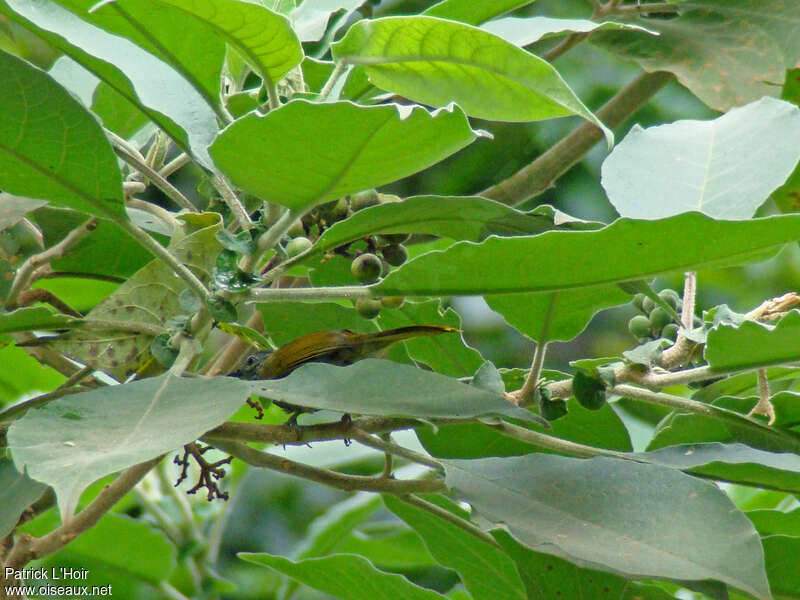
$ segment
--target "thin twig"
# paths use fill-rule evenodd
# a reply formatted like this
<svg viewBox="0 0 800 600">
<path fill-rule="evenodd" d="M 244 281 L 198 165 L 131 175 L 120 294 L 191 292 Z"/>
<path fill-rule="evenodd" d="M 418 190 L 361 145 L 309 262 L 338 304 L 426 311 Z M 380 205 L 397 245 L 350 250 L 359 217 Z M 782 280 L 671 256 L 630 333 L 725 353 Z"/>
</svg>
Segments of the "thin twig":
<svg viewBox="0 0 800 600">
<path fill-rule="evenodd" d="M 439 461 L 388 441 L 383 440 L 355 427 L 351 427 L 348 433 L 349 437 L 366 446 L 408 459 L 409 460 L 426 466 L 443 473 L 443 467 Z"/>
<path fill-rule="evenodd" d="M 682 365 L 689 359 L 696 344 L 680 332 L 675 343 L 662 353 L 660 363 L 663 368 L 671 369 Z M 685 273 L 681 318 L 681 324 L 684 330 L 691 331 L 694 327 L 694 322 L 697 282 L 696 272 L 690 271 Z"/>
<path fill-rule="evenodd" d="M 346 63 L 340 61 L 335 63 L 334 67 L 329 77 L 320 91 L 319 98 L 319 102 L 324 102 L 327 98 L 338 80 L 347 68 Z"/>
<path fill-rule="evenodd" d="M 257 250 L 253 254 L 245 256 L 241 261 L 240 268 L 244 271 L 248 273 L 252 272 L 255 268 L 263 255 L 270 249 L 277 244 L 281 237 L 287 232 L 299 215 L 296 211 L 286 209 L 270 228 L 259 237 L 257 243 Z"/>
<path fill-rule="evenodd" d="M 116 154 L 126 162 L 145 176 L 169 198 L 179 206 L 188 211 L 193 212 L 198 212 L 198 210 L 182 193 L 143 160 L 130 152 L 129 144 L 121 145 L 118 141 L 117 135 L 110 138 L 112 146 Z"/>
<path fill-rule="evenodd" d="M 234 370 L 243 356 L 253 345 L 238 336 L 232 336 L 231 340 L 217 358 L 211 363 L 205 373 L 210 376 L 223 375 L 227 374 Z M 259 332 L 263 332 L 263 320 L 261 312 L 257 308 L 244 325 Z"/>
<path fill-rule="evenodd" d="M 512 205 L 517 205 L 544 192 L 553 185 L 554 181 L 580 160 L 595 144 L 603 138 L 603 133 L 596 125 L 586 122 L 580 126 L 528 165 L 510 177 L 484 190 L 479 195 Z M 612 130 L 629 117 L 675 77 L 671 74 L 664 72 L 642 74 L 615 95 L 596 112 L 597 117 Z"/>
<path fill-rule="evenodd" d="M 254 467 L 265 468 L 292 475 L 346 491 L 354 491 L 358 490 L 390 493 L 395 494 L 426 493 L 438 493 L 446 490 L 442 479 L 410 480 L 400 480 L 368 476 L 348 475 L 308 465 L 256 450 L 240 442 L 223 442 L 219 441 L 214 444 L 217 448 Z"/>
<path fill-rule="evenodd" d="M 583 41 L 588 37 L 589 33 L 579 32 L 574 32 L 565 37 L 564 39 L 555 46 L 546 52 L 542 54 L 542 58 L 550 62 L 552 62 L 571 49 Z"/>
<path fill-rule="evenodd" d="M 251 290 L 248 302 L 294 302 L 302 300 L 319 300 L 339 298 L 344 299 L 351 299 L 381 297 L 380 291 L 373 293 L 369 288 L 361 286 L 334 286 L 336 287 L 302 288 L 261 288 Z"/>
<path fill-rule="evenodd" d="M 183 151 L 182 153 L 165 165 L 159 170 L 159 174 L 165 179 L 192 161 L 191 157 Z"/>
<path fill-rule="evenodd" d="M 249 230 L 253 227 L 253 223 L 244 206 L 225 178 L 219 175 L 215 175 L 212 180 L 214 185 L 241 228 L 245 230 Z"/>
<path fill-rule="evenodd" d="M 92 273 L 87 273 L 67 271 L 49 271 L 39 274 L 37 271 L 36 279 L 76 278 L 81 279 L 88 279 L 119 284 L 127 280 L 123 278 L 115 276 Z"/>
<path fill-rule="evenodd" d="M 136 198 L 131 197 L 126 200 L 126 205 L 131 208 L 135 208 L 149 213 L 165 223 L 170 229 L 174 230 L 180 228 L 180 223 L 171 212 L 158 205 Z"/>
<path fill-rule="evenodd" d="M 551 295 L 547 310 L 544 318 L 542 330 L 536 343 L 531 368 L 522 388 L 509 396 L 519 406 L 527 406 L 533 403 L 539 382 L 548 343 L 547 342 L 549 330 L 553 314 L 559 294 L 557 291 Z"/>
<path fill-rule="evenodd" d="M 18 570 L 31 561 L 54 553 L 69 543 L 76 537 L 93 526 L 157 464 L 161 457 L 157 457 L 129 468 L 110 484 L 103 489 L 93 501 L 75 516 L 66 520 L 64 524 L 43 537 L 35 538 L 27 534 L 20 535 L 8 556 L 5 567 Z"/>
<path fill-rule="evenodd" d="M 98 218 L 90 218 L 82 224 L 68 233 L 62 240 L 47 250 L 29 257 L 18 270 L 15 277 L 5 303 L 6 310 L 11 310 L 16 307 L 16 301 L 19 294 L 28 287 L 33 274 L 36 269 L 52 260 L 63 257 L 69 250 L 85 238 L 97 227 Z"/>
<path fill-rule="evenodd" d="M 426 511 L 450 523 L 498 549 L 502 549 L 499 543 L 490 535 L 472 523 L 435 504 L 427 501 L 412 494 L 400 496 L 399 499 L 409 504 Z"/>
<path fill-rule="evenodd" d="M 773 425 L 776 419 L 776 415 L 774 407 L 770 399 L 771 394 L 766 369 L 761 369 L 757 370 L 757 375 L 759 398 L 757 404 L 752 408 L 748 414 L 749 417 L 755 415 L 760 415 L 768 417 L 768 425 Z"/>
<path fill-rule="evenodd" d="M 618 14 L 636 14 L 659 13 L 675 13 L 680 11 L 682 7 L 680 2 L 653 2 L 655 3 L 638 4 L 632 5 L 616 6 L 612 9 L 606 9 L 602 11 L 603 16 Z"/>
</svg>

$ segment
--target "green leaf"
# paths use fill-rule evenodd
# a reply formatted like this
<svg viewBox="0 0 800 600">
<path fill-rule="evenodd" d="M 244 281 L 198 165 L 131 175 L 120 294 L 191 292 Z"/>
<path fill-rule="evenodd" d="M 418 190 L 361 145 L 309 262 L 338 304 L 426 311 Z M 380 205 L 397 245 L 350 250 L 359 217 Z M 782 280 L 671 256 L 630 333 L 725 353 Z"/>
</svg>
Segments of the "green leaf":
<svg viewBox="0 0 800 600">
<path fill-rule="evenodd" d="M 81 321 L 74 317 L 58 313 L 52 309 L 42 306 L 20 308 L 10 312 L 0 312 L 0 341 L 11 338 L 4 335 L 8 333 L 26 331 L 61 329 Z"/>
<path fill-rule="evenodd" d="M 550 600 L 554 598 L 577 599 L 601 598 L 605 600 L 674 600 L 673 596 L 655 586 L 630 581 L 617 575 L 591 569 L 584 569 L 557 557 L 532 551 L 518 542 L 505 531 L 500 528 L 491 532 L 508 554 L 515 562 L 526 589 L 529 600 Z"/>
<path fill-rule="evenodd" d="M 773 535 L 765 537 L 762 541 L 766 557 L 767 573 L 771 588 L 776 598 L 796 600 L 800 599 L 800 575 L 796 567 L 796 563 L 794 559 L 800 551 L 800 537 L 795 537 L 783 535 Z"/>
<path fill-rule="evenodd" d="M 644 279 L 668 272 L 727 266 L 749 262 L 758 254 L 800 237 L 800 216 L 786 215 L 740 222 L 715 221 L 700 214 L 685 214 L 657 221 L 640 221 L 621 219 L 598 231 L 549 232 L 539 236 L 506 238 L 491 237 L 480 244 L 459 242 L 440 252 L 431 252 L 411 260 L 389 274 L 373 288 L 385 295 L 447 295 L 490 294 L 565 290 L 607 283 Z"/>
<path fill-rule="evenodd" d="M 551 215 L 521 212 L 498 202 L 479 197 L 437 196 L 415 196 L 402 201 L 377 205 L 357 212 L 350 217 L 333 225 L 320 236 L 313 249 L 313 253 L 323 253 L 369 234 L 417 233 L 441 236 L 457 240 L 480 241 L 493 234 L 509 236 L 516 235 L 531 235 L 558 228 L 571 228 L 570 222 L 558 223 Z"/>
<path fill-rule="evenodd" d="M 87 318 L 112 322 L 119 321 L 164 326 L 170 318 L 182 313 L 179 297 L 186 285 L 169 267 L 159 260 L 154 260 L 143 267 L 88 313 Z M 73 331 L 51 343 L 54 348 L 81 362 L 108 373 L 121 382 L 131 372 L 136 370 L 148 360 L 152 335 L 115 330 L 110 328 L 88 331 Z M 196 231 L 181 238 L 182 233 L 178 231 L 169 250 L 201 279 L 208 280 L 212 266 L 221 248 L 215 236 L 221 224 L 217 213 L 205 213 L 194 216 L 201 224 Z"/>
<path fill-rule="evenodd" d="M 763 599 L 770 598 L 760 540 L 751 523 L 715 485 L 666 467 L 602 457 L 582 459 L 537 454 L 511 458 L 445 461 L 446 481 L 487 520 L 504 524 L 512 535 L 522 543 L 581 564 L 603 565 L 621 574 L 689 580 L 717 579 Z M 737 561 L 730 562 L 730 550 L 736 548 Z"/>
<path fill-rule="evenodd" d="M 373 323 L 359 316 L 355 310 L 341 305 L 328 302 L 312 303 L 263 303 L 255 305 L 262 314 L 265 331 L 279 346 L 289 342 L 303 335 L 317 331 L 344 328 L 363 333 L 368 333 L 377 331 Z"/>
<path fill-rule="evenodd" d="M 63 519 L 71 517 L 81 494 L 88 485 L 99 478 L 153 458 L 195 440 L 205 432 L 223 422 L 238 409 L 248 395 L 248 385 L 235 378 L 227 377 L 184 379 L 168 375 L 116 386 L 110 386 L 58 399 L 26 415 L 13 423 L 8 433 L 9 446 L 18 470 L 26 468 L 32 478 L 51 485 L 55 490 Z M 80 419 L 64 418 L 66 414 L 77 414 Z"/>
<path fill-rule="evenodd" d="M 147 115 L 122 95 L 105 82 L 101 82 L 96 89 L 92 100 L 91 111 L 100 118 L 104 126 L 124 139 L 128 139 L 132 137 L 149 123 Z"/>
<path fill-rule="evenodd" d="M 632 296 L 615 285 L 570 290 L 560 293 L 521 294 L 512 296 L 504 295 L 487 295 L 486 300 L 490 307 L 501 314 L 512 327 L 539 343 L 545 343 L 551 341 L 566 341 L 572 339 L 582 332 L 598 311 L 629 302 Z"/>
<path fill-rule="evenodd" d="M 472 142 L 476 137 L 463 113 L 456 108 L 430 113 L 421 107 L 406 107 L 395 104 L 367 107 L 345 102 L 316 104 L 305 101 L 293 101 L 263 116 L 250 114 L 238 120 L 223 131 L 209 149 L 215 163 L 235 184 L 265 200 L 278 203 L 295 210 L 303 210 L 348 194 L 394 181 L 432 165 Z"/>
<path fill-rule="evenodd" d="M 491 456 L 513 456 L 538 452 L 550 452 L 550 451 L 502 434 L 481 424 L 438 425 L 436 432 L 429 428 L 417 428 L 417 436 L 427 451 L 434 456 L 442 458 L 481 458 Z M 583 444 L 626 452 L 632 450 L 630 437 L 624 424 L 611 406 L 606 404 L 599 410 L 589 410 L 581 406 L 576 399 L 572 398 L 567 401 L 567 415 L 550 423 L 549 435 Z M 530 424 L 530 429 L 540 432 L 546 432 L 543 428 Z"/>
<path fill-rule="evenodd" d="M 457 377 L 472 374 L 485 362 L 479 352 L 466 344 L 461 336 L 455 332 L 444 335 L 406 340 L 405 345 L 410 357 L 427 365 L 439 373 Z M 442 325 L 461 329 L 461 320 L 458 314 L 450 308 L 442 309 L 438 300 L 417 303 L 406 302 L 399 309 L 391 310 L 383 309 L 377 319 L 381 329 L 388 329 L 423 324 Z"/>
<path fill-rule="evenodd" d="M 400 575 L 386 573 L 377 569 L 368 561 L 360 556 L 350 555 L 333 555 L 321 558 L 308 559 L 296 562 L 282 557 L 261 553 L 238 553 L 237 556 L 248 562 L 271 568 L 304 584 L 341 600 L 367 600 L 371 598 L 390 598 L 398 600 L 442 600 L 446 597 L 431 590 L 419 587 Z"/>
<path fill-rule="evenodd" d="M 675 74 L 679 81 L 710 107 L 722 111 L 750 102 L 766 95 L 778 95 L 787 68 L 793 67 L 800 58 L 800 40 L 795 36 L 800 5 L 797 0 L 725 0 L 691 0 L 679 4 L 680 17 L 674 19 L 648 18 L 630 20 L 661 34 L 657 37 L 634 31 L 612 31 L 596 33 L 591 36 L 591 41 L 627 59 L 634 59 L 648 72 L 669 71 Z"/>
<path fill-rule="evenodd" d="M 462 22 L 472 25 L 478 25 L 494 17 L 510 12 L 533 2 L 533 0 L 495 0 L 491 2 L 477 2 L 473 0 L 443 0 L 425 10 L 424 15 Z"/>
<path fill-rule="evenodd" d="M 532 44 L 540 40 L 568 33 L 587 33 L 600 30 L 621 30 L 630 29 L 650 33 L 646 28 L 631 24 L 608 21 L 599 23 L 586 19 L 564 19 L 541 16 L 531 17 L 506 17 L 490 21 L 482 25 L 481 29 L 497 36 L 515 45 L 522 47 Z"/>
<path fill-rule="evenodd" d="M 137 107 L 205 167 L 212 166 L 206 148 L 218 131 L 215 110 L 198 91 L 169 65 L 126 39 L 111 34 L 79 17 L 50 0 L 10 0 L 0 5 L 0 12 L 10 20 L 33 32 L 83 66 Z"/>
<path fill-rule="evenodd" d="M 383 495 L 383 500 L 389 510 L 405 522 L 420 535 L 429 551 L 440 565 L 456 570 L 473 600 L 527 600 L 523 584 L 512 560 L 500 550 L 455 525 L 414 506 L 387 495 Z"/>
<path fill-rule="evenodd" d="M 78 559 L 96 561 L 98 565 L 127 573 L 139 579 L 155 585 L 167 579 L 176 564 L 176 550 L 165 538 L 161 532 L 157 531 L 149 524 L 126 516 L 108 512 L 92 527 L 83 532 L 62 549 L 56 555 L 63 563 Z M 25 531 L 31 535 L 40 536 L 48 533 L 58 526 L 56 513 L 50 512 L 25 526 Z M 64 581 L 69 585 L 72 578 L 64 577 Z"/>
<path fill-rule="evenodd" d="M 360 21 L 350 28 L 346 36 L 331 47 L 335 60 L 364 66 L 371 82 L 379 87 L 426 105 L 445 106 L 455 101 L 470 116 L 492 120 L 519 122 L 534 121 L 573 115 L 579 115 L 601 128 L 611 148 L 614 134 L 600 122 L 572 91 L 556 70 L 547 62 L 493 35 L 471 26 L 431 17 L 415 16 Z"/>
<path fill-rule="evenodd" d="M 685 120 L 646 129 L 635 126 L 604 162 L 602 168 L 602 184 L 618 213 L 624 217 L 654 219 L 697 210 L 714 218 L 740 220 L 752 218 L 757 208 L 789 177 L 800 158 L 800 148 L 791 141 L 800 136 L 800 109 L 792 104 L 771 98 L 763 99 L 730 111 L 714 120 L 704 121 Z M 739 179 L 732 174 L 746 171 L 749 177 Z"/>
<path fill-rule="evenodd" d="M 792 310 L 775 323 L 769 324 L 746 321 L 738 327 L 722 325 L 711 330 L 708 334 L 705 352 L 705 357 L 713 370 L 722 371 L 735 371 L 797 361 L 800 357 L 800 349 L 796 343 L 800 332 L 800 311 Z"/>
<path fill-rule="evenodd" d="M 0 97 L 0 111 L 5 116 L 0 124 L 0 187 L 13 194 L 47 200 L 54 204 L 113 220 L 124 219 L 121 178 L 117 163 L 109 144 L 96 121 L 65 89 L 58 85 L 45 73 L 15 57 L 0 51 L 0 80 L 6 81 L 6 90 Z"/>
<path fill-rule="evenodd" d="M 800 509 L 796 508 L 787 512 L 779 510 L 759 509 L 761 510 L 751 510 L 746 513 L 748 517 L 754 524 L 759 533 L 763 536 L 767 535 L 778 534 L 796 536 L 800 536 Z"/>
<path fill-rule="evenodd" d="M 387 530 L 381 529 L 374 532 L 360 530 L 343 541 L 337 548 L 338 553 L 359 554 L 371 562 L 379 568 L 390 571 L 394 571 L 424 567 L 433 567 L 437 564 L 431 556 L 418 535 L 404 526 L 398 524 Z"/>
<path fill-rule="evenodd" d="M 26 394 L 37 393 L 43 390 L 51 390 L 64 382 L 65 377 L 50 367 L 43 366 L 22 348 L 10 344 L 0 349 L 0 364 L 4 365 L 0 373 L 0 395 L 7 403 L 19 398 Z"/>
<path fill-rule="evenodd" d="M 293 68 L 299 64 L 303 57 L 303 53 L 300 42 L 291 27 L 287 17 L 271 11 L 261 5 L 231 0 L 156 0 L 159 4 L 178 9 L 202 22 L 208 29 L 211 34 L 224 40 L 227 44 L 236 49 L 265 82 L 275 83 Z M 130 0 L 116 0 L 125 8 Z"/>
<path fill-rule="evenodd" d="M 31 212 L 47 204 L 47 200 L 38 200 L 25 197 L 17 196 L 4 192 L 0 192 L 0 232 L 14 225 L 23 219 L 27 213 Z"/>
<path fill-rule="evenodd" d="M 764 451 L 739 443 L 705 443 L 703 444 L 688 444 L 661 448 L 655 451 L 636 454 L 644 459 L 657 464 L 677 468 L 695 474 L 747 485 L 763 487 L 796 493 L 800 492 L 800 457 L 795 454 L 786 452 L 782 453 Z"/>
<path fill-rule="evenodd" d="M 5 537 L 14 530 L 22 513 L 46 491 L 46 486 L 17 471 L 12 461 L 4 457 L 0 461 L 0 502 L 4 508 L 0 513 L 0 536 Z"/>
<path fill-rule="evenodd" d="M 431 419 L 441 418 L 468 419 L 480 416 L 503 416 L 544 423 L 539 416 L 510 403 L 501 395 L 462 384 L 457 380 L 417 368 L 379 359 L 366 359 L 347 367 L 316 363 L 305 364 L 283 379 L 249 381 L 251 393 L 300 406 L 379 416 L 409 416 Z"/>
</svg>

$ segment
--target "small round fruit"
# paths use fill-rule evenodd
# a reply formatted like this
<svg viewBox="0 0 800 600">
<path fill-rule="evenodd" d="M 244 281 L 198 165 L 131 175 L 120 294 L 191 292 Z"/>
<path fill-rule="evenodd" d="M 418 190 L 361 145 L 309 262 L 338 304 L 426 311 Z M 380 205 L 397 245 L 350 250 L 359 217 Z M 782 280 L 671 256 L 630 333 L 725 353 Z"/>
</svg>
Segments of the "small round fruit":
<svg viewBox="0 0 800 600">
<path fill-rule="evenodd" d="M 365 253 L 355 258 L 351 264 L 351 272 L 356 279 L 362 283 L 372 283 L 378 280 L 382 271 L 382 267 L 381 260 L 375 254 Z"/>
<path fill-rule="evenodd" d="M 392 266 L 401 266 L 408 258 L 408 251 L 404 246 L 397 244 L 392 244 L 382 248 L 381 252 L 385 260 Z"/>
<path fill-rule="evenodd" d="M 652 311 L 649 318 L 652 328 L 659 330 L 673 321 L 669 313 L 663 307 L 657 306 Z"/>
<path fill-rule="evenodd" d="M 313 243 L 308 238 L 302 236 L 291 239 L 285 247 L 286 252 L 289 257 L 293 257 L 298 255 L 311 247 Z"/>
<path fill-rule="evenodd" d="M 675 290 L 669 289 L 664 289 L 659 292 L 659 297 L 663 300 L 669 304 L 676 309 L 681 299 L 679 295 Z"/>
<path fill-rule="evenodd" d="M 628 322 L 628 328 L 631 334 L 638 338 L 643 338 L 649 335 L 651 327 L 650 320 L 643 315 L 636 315 Z"/>
<path fill-rule="evenodd" d="M 643 303 L 646 297 L 643 293 L 636 293 L 633 299 L 632 303 L 635 307 L 641 311 L 643 311 Z"/>
<path fill-rule="evenodd" d="M 391 309 L 395 309 L 401 307 L 404 302 L 404 296 L 387 296 L 380 299 L 383 307 Z"/>
<path fill-rule="evenodd" d="M 380 202 L 377 192 L 373 189 L 369 190 L 366 190 L 350 196 L 350 208 L 355 212 L 371 206 L 379 204 Z"/>
<path fill-rule="evenodd" d="M 672 323 L 668 323 L 662 330 L 661 336 L 672 341 L 676 340 L 679 328 L 678 324 Z"/>
<path fill-rule="evenodd" d="M 364 298 L 358 298 L 355 303 L 355 308 L 362 317 L 366 319 L 372 319 L 378 316 L 383 305 L 379 300 Z"/>
<path fill-rule="evenodd" d="M 651 298 L 647 297 L 643 300 L 642 306 L 642 310 L 646 313 L 649 314 L 654 309 L 656 305 L 654 301 Z"/>
<path fill-rule="evenodd" d="M 287 232 L 288 235 L 293 238 L 299 237 L 305 235 L 305 228 L 304 230 L 302 219 L 297 219 L 292 225 Z"/>
</svg>

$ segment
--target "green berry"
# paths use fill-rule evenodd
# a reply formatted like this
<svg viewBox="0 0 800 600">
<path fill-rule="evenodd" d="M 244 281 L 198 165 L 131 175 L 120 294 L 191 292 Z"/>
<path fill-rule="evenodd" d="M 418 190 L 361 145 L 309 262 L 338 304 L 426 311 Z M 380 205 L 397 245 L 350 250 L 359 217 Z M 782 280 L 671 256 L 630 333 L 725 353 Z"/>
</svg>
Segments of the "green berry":
<svg viewBox="0 0 800 600">
<path fill-rule="evenodd" d="M 391 266 L 400 266 L 408 259 L 408 251 L 404 246 L 397 244 L 394 244 L 383 247 L 381 251 L 384 258 Z"/>
<path fill-rule="evenodd" d="M 293 257 L 298 255 L 311 247 L 313 243 L 308 238 L 302 236 L 291 239 L 285 247 L 286 252 L 289 257 Z"/>
<path fill-rule="evenodd" d="M 355 212 L 371 206 L 379 204 L 380 202 L 377 192 L 373 189 L 360 192 L 351 196 L 350 197 L 350 208 Z"/>
<path fill-rule="evenodd" d="M 651 298 L 647 297 L 643 300 L 642 309 L 645 313 L 650 314 L 656 305 L 654 301 Z"/>
<path fill-rule="evenodd" d="M 355 308 L 362 317 L 366 319 L 372 319 L 378 316 L 382 307 L 382 304 L 379 300 L 363 298 L 358 298 L 355 303 Z"/>
<path fill-rule="evenodd" d="M 679 328 L 678 324 L 672 323 L 668 323 L 662 330 L 661 336 L 672 341 L 676 340 Z"/>
<path fill-rule="evenodd" d="M 539 404 L 539 409 L 541 416 L 545 418 L 548 421 L 553 421 L 567 414 L 567 403 L 562 399 L 551 400 L 542 398 Z"/>
<path fill-rule="evenodd" d="M 649 320 L 652 328 L 657 330 L 661 329 L 672 322 L 672 318 L 664 307 L 656 306 L 650 314 Z"/>
<path fill-rule="evenodd" d="M 633 299 L 632 303 L 635 307 L 641 311 L 643 311 L 643 303 L 646 297 L 643 293 L 636 293 Z"/>
<path fill-rule="evenodd" d="M 378 280 L 382 271 L 382 264 L 380 259 L 375 254 L 365 253 L 355 258 L 351 264 L 351 272 L 356 279 L 362 283 L 372 283 Z"/>
<path fill-rule="evenodd" d="M 628 322 L 628 328 L 631 334 L 638 338 L 643 338 L 649 335 L 651 327 L 650 320 L 643 315 L 636 315 Z"/>
<path fill-rule="evenodd" d="M 303 226 L 303 223 L 301 219 L 297 219 L 292 225 L 287 232 L 290 237 L 295 238 L 305 235 L 305 230 Z"/>
<path fill-rule="evenodd" d="M 404 302 L 404 296 L 387 296 L 380 299 L 383 307 L 391 309 L 395 309 L 401 307 Z"/>
<path fill-rule="evenodd" d="M 675 290 L 669 289 L 664 289 L 659 292 L 659 297 L 666 302 L 672 306 L 673 308 L 677 308 L 679 303 L 681 299 L 679 295 Z"/>
</svg>

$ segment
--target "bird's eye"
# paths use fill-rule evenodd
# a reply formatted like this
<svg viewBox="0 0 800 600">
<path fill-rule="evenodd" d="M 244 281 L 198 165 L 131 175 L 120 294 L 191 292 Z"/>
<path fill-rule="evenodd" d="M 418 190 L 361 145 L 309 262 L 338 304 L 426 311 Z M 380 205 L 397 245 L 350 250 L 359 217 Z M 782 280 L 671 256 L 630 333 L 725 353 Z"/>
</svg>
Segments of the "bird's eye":
<svg viewBox="0 0 800 600">
<path fill-rule="evenodd" d="M 248 357 L 246 361 L 246 365 L 249 366 L 254 366 L 258 361 L 258 357 L 254 354 Z"/>
</svg>

